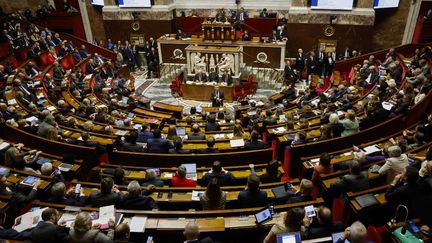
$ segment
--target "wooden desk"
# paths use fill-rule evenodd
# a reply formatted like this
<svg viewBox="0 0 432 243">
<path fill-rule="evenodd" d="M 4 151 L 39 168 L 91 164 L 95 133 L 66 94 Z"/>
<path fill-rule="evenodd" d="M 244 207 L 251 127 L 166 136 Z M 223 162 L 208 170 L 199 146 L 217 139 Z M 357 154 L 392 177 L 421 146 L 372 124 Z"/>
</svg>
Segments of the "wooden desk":
<svg viewBox="0 0 432 243">
<path fill-rule="evenodd" d="M 172 113 L 178 118 L 181 118 L 182 116 L 183 106 L 175 105 L 168 104 L 160 102 L 155 102 L 153 105 L 154 110 L 161 111 L 165 112 Z"/>
<path fill-rule="evenodd" d="M 214 86 L 212 85 L 198 84 L 182 84 L 183 96 L 183 98 L 188 99 L 204 101 L 210 101 L 211 93 L 214 88 Z M 233 101 L 232 95 L 233 91 L 233 86 L 220 86 L 220 90 L 224 92 L 224 96 L 226 101 L 231 102 Z"/>
<path fill-rule="evenodd" d="M 229 23 L 215 22 L 206 22 L 202 23 L 202 29 L 205 41 L 206 40 L 223 40 L 221 41 L 227 40 L 234 41 L 235 39 L 235 35 L 234 24 Z"/>
</svg>

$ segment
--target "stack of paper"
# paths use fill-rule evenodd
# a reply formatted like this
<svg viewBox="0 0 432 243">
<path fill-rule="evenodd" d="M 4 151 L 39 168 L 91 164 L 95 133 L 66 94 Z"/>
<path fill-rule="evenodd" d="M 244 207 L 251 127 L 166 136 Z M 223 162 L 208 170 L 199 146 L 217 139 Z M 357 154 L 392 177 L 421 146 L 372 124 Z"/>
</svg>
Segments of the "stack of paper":
<svg viewBox="0 0 432 243">
<path fill-rule="evenodd" d="M 145 231 L 145 229 L 147 218 L 146 216 L 133 216 L 131 220 L 129 227 L 130 225 L 130 232 L 134 232 L 141 233 Z"/>
<path fill-rule="evenodd" d="M 35 227 L 40 221 L 42 221 L 41 215 L 43 211 L 48 208 L 42 208 L 31 212 L 29 212 L 20 216 L 15 219 L 15 224 L 13 227 L 16 231 L 21 232 L 28 229 Z"/>
<path fill-rule="evenodd" d="M 271 129 L 273 130 L 273 132 L 277 134 L 278 133 L 282 133 L 286 131 L 286 128 L 284 127 L 279 127 Z"/>
<path fill-rule="evenodd" d="M 233 148 L 240 147 L 242 147 L 246 144 L 245 143 L 243 139 L 232 139 L 234 140 L 230 140 L 230 146 Z"/>
<path fill-rule="evenodd" d="M 376 145 L 372 145 L 370 146 L 364 147 L 363 150 L 367 156 L 368 155 L 376 152 L 381 152 L 381 149 Z"/>
</svg>

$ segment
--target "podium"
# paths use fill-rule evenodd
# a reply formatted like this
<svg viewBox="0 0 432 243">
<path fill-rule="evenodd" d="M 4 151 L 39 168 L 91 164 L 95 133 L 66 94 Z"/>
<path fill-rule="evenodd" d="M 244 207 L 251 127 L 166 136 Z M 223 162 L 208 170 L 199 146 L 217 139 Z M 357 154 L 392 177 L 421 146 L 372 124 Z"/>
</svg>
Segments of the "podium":
<svg viewBox="0 0 432 243">
<path fill-rule="evenodd" d="M 202 23 L 202 28 L 204 39 L 204 40 L 221 41 L 234 41 L 235 39 L 235 33 L 234 24 L 232 24 L 228 22 L 224 23 L 220 22 L 206 22 Z"/>
</svg>

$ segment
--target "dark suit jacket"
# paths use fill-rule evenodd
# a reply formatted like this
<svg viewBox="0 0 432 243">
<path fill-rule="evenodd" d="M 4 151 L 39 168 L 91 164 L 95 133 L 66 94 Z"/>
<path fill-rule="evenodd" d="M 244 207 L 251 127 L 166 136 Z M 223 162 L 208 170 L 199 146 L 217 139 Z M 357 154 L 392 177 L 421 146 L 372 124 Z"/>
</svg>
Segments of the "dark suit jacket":
<svg viewBox="0 0 432 243">
<path fill-rule="evenodd" d="M 231 85 L 233 81 L 232 80 L 232 76 L 229 74 L 223 74 L 221 80 L 223 82 L 225 82 L 229 85 Z"/>
<path fill-rule="evenodd" d="M 149 152 L 154 153 L 168 153 L 169 149 L 173 147 L 173 146 L 167 139 L 159 138 L 149 138 L 147 141 L 147 147 Z"/>
<path fill-rule="evenodd" d="M 13 240 L 23 241 L 31 239 L 32 232 L 30 231 L 26 231 L 18 232 L 12 228 L 6 229 L 0 226 L 0 239 L 4 239 Z"/>
<path fill-rule="evenodd" d="M 116 206 L 120 205 L 121 201 L 122 193 L 120 192 L 118 193 L 112 192 L 108 194 L 103 194 L 100 192 L 92 192 L 94 193 L 90 194 L 89 199 L 90 202 L 93 207 L 101 207 L 111 205 L 116 205 Z"/>
<path fill-rule="evenodd" d="M 192 133 L 194 132 L 190 133 L 186 136 L 188 136 L 188 140 L 205 140 L 205 134 L 201 133 Z"/>
<path fill-rule="evenodd" d="M 306 55 L 302 54 L 301 58 L 298 52 L 296 56 L 295 59 L 296 57 L 296 62 L 295 66 L 296 70 L 300 71 L 304 69 L 305 63 L 305 56 Z"/>
<path fill-rule="evenodd" d="M 211 82 L 218 82 L 219 80 L 219 75 L 215 72 L 210 72 L 208 76 L 208 81 Z"/>
<path fill-rule="evenodd" d="M 88 63 L 86 65 L 86 74 L 90 74 L 94 72 L 95 68 L 95 65 Z"/>
<path fill-rule="evenodd" d="M 423 194 L 422 191 L 420 184 L 416 183 L 412 184 L 406 184 L 393 186 L 389 186 L 389 187 L 386 192 L 385 195 L 386 200 L 397 205 L 399 204 L 403 204 L 407 206 L 410 208 L 412 201 L 412 199 Z"/>
<path fill-rule="evenodd" d="M 287 204 L 293 203 L 304 202 L 311 201 L 314 199 L 310 196 L 306 196 L 302 194 L 297 194 L 291 197 L 287 200 Z"/>
<path fill-rule="evenodd" d="M 199 81 L 206 82 L 207 80 L 207 75 L 204 73 L 196 73 L 194 79 Z"/>
<path fill-rule="evenodd" d="M 188 243 L 213 243 L 213 240 L 209 237 L 205 237 L 207 238 L 204 238 L 200 240 L 185 241 Z"/>
<path fill-rule="evenodd" d="M 202 186 L 207 186 L 208 182 L 213 178 L 218 178 L 221 187 L 222 186 L 229 186 L 233 184 L 235 180 L 235 177 L 230 173 L 222 173 L 220 174 L 212 172 L 213 173 L 206 173 L 202 178 Z"/>
<path fill-rule="evenodd" d="M 345 175 L 342 177 L 337 181 L 331 184 L 331 187 L 340 192 L 346 192 L 350 191 L 352 192 L 356 192 L 368 189 L 369 187 L 369 182 L 368 175 L 367 171 L 363 171 L 358 175 Z"/>
<path fill-rule="evenodd" d="M 251 141 L 250 142 L 246 142 L 244 147 L 247 151 L 248 150 L 263 149 L 267 147 L 266 143 L 265 143 L 261 141 L 254 141 L 256 142 Z"/>
<path fill-rule="evenodd" d="M 153 198 L 141 195 L 141 196 L 135 198 L 131 198 L 128 196 L 125 197 L 122 202 L 122 208 L 130 210 L 147 210 L 158 209 L 158 205 L 157 204 L 153 199 Z"/>
<path fill-rule="evenodd" d="M 125 151 L 136 152 L 144 152 L 144 149 L 142 145 L 138 144 L 135 143 L 135 144 L 130 143 L 126 142 L 127 143 L 123 143 L 123 148 Z"/>
<path fill-rule="evenodd" d="M 212 90 L 211 95 L 212 106 L 215 107 L 219 106 L 223 106 L 224 96 L 224 92 L 221 90 L 219 90 L 219 94 L 217 97 L 217 94 L 215 90 Z M 221 99 L 220 103 L 219 101 L 218 103 L 217 98 Z"/>
<path fill-rule="evenodd" d="M 207 147 L 207 148 L 197 150 L 196 152 L 200 154 L 206 154 L 215 153 L 219 153 L 219 150 L 215 148 L 211 148 Z"/>
<path fill-rule="evenodd" d="M 32 241 L 36 243 L 48 243 L 67 242 L 69 234 L 69 230 L 65 227 L 64 227 L 43 221 L 38 223 L 36 227 L 32 230 Z"/>
<path fill-rule="evenodd" d="M 217 122 L 213 123 L 207 122 L 205 127 L 205 131 L 219 131 L 221 130 L 220 126 Z"/>
<path fill-rule="evenodd" d="M 238 196 L 238 201 L 240 205 L 240 207 L 244 208 L 255 207 L 261 207 L 266 206 L 267 202 L 267 193 L 263 191 L 257 190 L 259 191 L 251 191 L 247 189 L 240 192 Z"/>
<path fill-rule="evenodd" d="M 191 150 L 183 149 L 178 149 L 173 148 L 169 149 L 168 153 L 171 154 L 188 154 L 193 152 Z"/>
<path fill-rule="evenodd" d="M 149 138 L 154 138 L 154 136 L 152 132 L 148 131 L 141 131 L 138 136 L 137 142 L 138 141 L 139 142 L 146 143 Z"/>
<path fill-rule="evenodd" d="M 58 204 L 68 205 L 77 206 L 85 206 L 86 202 L 86 200 L 85 196 L 81 196 L 77 198 L 63 198 L 59 199 L 51 198 L 48 199 L 48 202 Z"/>
</svg>

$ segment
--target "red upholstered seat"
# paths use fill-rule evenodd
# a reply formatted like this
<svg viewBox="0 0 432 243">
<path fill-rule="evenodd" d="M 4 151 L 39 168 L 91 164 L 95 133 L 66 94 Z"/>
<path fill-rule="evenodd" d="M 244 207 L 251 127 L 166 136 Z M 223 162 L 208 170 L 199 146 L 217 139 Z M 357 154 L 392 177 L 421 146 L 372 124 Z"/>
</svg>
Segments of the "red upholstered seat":
<svg viewBox="0 0 432 243">
<path fill-rule="evenodd" d="M 377 230 L 374 226 L 368 226 L 368 235 L 367 239 L 372 242 L 376 243 L 380 243 L 382 242 L 382 238 Z"/>
</svg>

